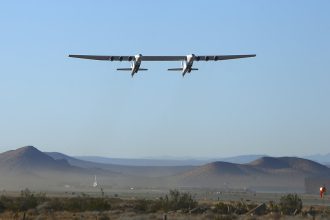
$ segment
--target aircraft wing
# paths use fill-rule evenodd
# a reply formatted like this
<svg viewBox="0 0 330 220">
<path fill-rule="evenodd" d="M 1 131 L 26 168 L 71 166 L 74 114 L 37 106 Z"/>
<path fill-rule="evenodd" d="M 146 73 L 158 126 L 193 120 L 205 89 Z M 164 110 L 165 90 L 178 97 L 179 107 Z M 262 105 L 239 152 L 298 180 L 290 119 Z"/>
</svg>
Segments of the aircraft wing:
<svg viewBox="0 0 330 220">
<path fill-rule="evenodd" d="M 211 60 L 215 61 L 222 60 L 236 59 L 243 58 L 254 57 L 257 55 L 253 54 L 248 54 L 250 55 L 207 55 L 199 56 L 195 55 L 194 58 L 195 61 L 206 61 Z M 142 61 L 183 61 L 187 59 L 187 56 L 143 56 L 141 57 Z"/>
<path fill-rule="evenodd" d="M 110 61 L 130 61 L 134 59 L 134 56 L 107 56 L 91 55 L 70 55 L 68 56 L 74 58 L 89 59 L 93 60 Z"/>
<path fill-rule="evenodd" d="M 141 57 L 142 61 L 182 61 L 186 59 L 186 56 L 143 56 Z"/>
<path fill-rule="evenodd" d="M 257 55 L 253 54 L 249 54 L 247 55 L 207 55 L 199 56 L 195 56 L 194 60 L 197 61 L 209 61 L 207 60 L 216 61 L 225 60 L 234 59 L 245 58 L 254 57 Z"/>
<path fill-rule="evenodd" d="M 85 59 L 97 60 L 106 61 L 130 61 L 134 60 L 135 56 L 117 56 L 119 55 L 114 56 L 108 55 L 109 56 L 91 55 L 69 55 L 69 57 Z M 243 58 L 254 57 L 257 55 L 253 54 L 249 54 L 251 55 L 210 55 L 194 56 L 194 60 L 197 61 L 214 61 L 223 60 L 236 59 Z M 183 61 L 187 59 L 187 56 L 141 56 L 141 60 L 144 61 Z"/>
<path fill-rule="evenodd" d="M 108 56 L 90 55 L 69 55 L 69 57 L 85 59 L 97 60 L 108 61 L 130 61 L 134 59 L 134 56 Z M 141 56 L 141 60 L 144 61 L 178 61 L 185 60 L 186 56 Z"/>
</svg>

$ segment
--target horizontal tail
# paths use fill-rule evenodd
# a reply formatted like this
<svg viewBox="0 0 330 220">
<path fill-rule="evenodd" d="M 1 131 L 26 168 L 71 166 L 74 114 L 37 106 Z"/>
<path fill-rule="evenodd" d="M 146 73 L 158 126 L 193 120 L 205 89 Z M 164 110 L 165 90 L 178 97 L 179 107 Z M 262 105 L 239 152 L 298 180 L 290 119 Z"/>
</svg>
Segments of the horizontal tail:
<svg viewBox="0 0 330 220">
<path fill-rule="evenodd" d="M 183 68 L 171 68 L 169 69 L 167 70 L 169 71 L 183 71 Z M 191 68 L 189 71 L 189 72 L 192 71 L 198 70 L 198 68 Z"/>
<path fill-rule="evenodd" d="M 169 69 L 167 70 L 169 71 L 183 71 L 183 68 L 171 68 Z"/>
<path fill-rule="evenodd" d="M 132 71 L 132 68 L 117 68 L 118 71 Z M 139 68 L 138 71 L 146 71 L 149 69 L 143 68 Z"/>
</svg>

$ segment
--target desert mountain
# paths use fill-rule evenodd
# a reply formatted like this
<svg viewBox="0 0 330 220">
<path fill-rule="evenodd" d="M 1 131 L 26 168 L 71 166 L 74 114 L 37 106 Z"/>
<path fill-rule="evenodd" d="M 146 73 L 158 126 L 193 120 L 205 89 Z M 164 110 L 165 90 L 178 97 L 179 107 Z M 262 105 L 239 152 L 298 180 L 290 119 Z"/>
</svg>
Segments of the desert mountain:
<svg viewBox="0 0 330 220">
<path fill-rule="evenodd" d="M 223 188 L 238 189 L 249 188 L 257 190 L 272 190 L 276 191 L 285 189 L 296 190 L 298 193 L 304 191 L 305 178 L 317 177 L 322 176 L 330 177 L 330 168 L 310 160 L 294 157 L 262 157 L 249 163 L 241 164 L 219 161 L 210 163 L 200 166 L 129 166 L 110 164 L 98 163 L 82 160 L 59 153 L 54 152 L 50 153 L 44 153 L 31 146 L 21 148 L 5 152 L 0 154 L 0 188 L 13 189 L 21 189 L 27 187 L 43 189 L 65 190 L 67 186 L 74 187 L 71 189 L 92 189 L 92 183 L 96 174 L 103 188 L 122 188 L 137 187 L 141 188 L 156 187 L 174 188 L 181 187 L 216 188 Z"/>
<path fill-rule="evenodd" d="M 83 168 L 98 168 L 109 171 L 116 172 L 126 175 L 136 176 L 155 177 L 169 176 L 184 172 L 195 168 L 195 166 L 142 166 L 122 165 L 106 163 L 92 162 L 79 159 L 61 153 L 55 152 L 46 152 L 44 153 L 57 160 L 62 159 L 67 160 L 70 165 Z"/>
<path fill-rule="evenodd" d="M 261 155 L 257 154 L 258 155 L 243 155 L 231 157 L 219 158 L 221 159 L 215 161 L 219 161 L 228 162 L 232 163 L 241 164 L 249 163 L 262 157 L 265 157 L 265 155 Z M 212 160 L 214 161 L 216 160 Z"/>
<path fill-rule="evenodd" d="M 3 170 L 19 171 L 26 170 L 66 170 L 74 168 L 64 159 L 56 160 L 49 156 L 43 153 L 34 147 L 32 146 L 27 146 L 15 150 L 11 150 L 0 154 L 0 169 Z"/>
<path fill-rule="evenodd" d="M 293 157 L 280 157 L 276 158 L 272 157 L 263 157 L 250 163 L 244 164 L 238 164 L 222 162 L 215 162 L 204 165 L 176 176 L 178 184 L 191 187 L 221 187 L 246 188 L 260 188 L 269 187 L 275 189 L 288 187 L 303 190 L 304 186 L 304 178 L 309 177 L 330 176 L 330 169 L 327 167 L 310 160 Z"/>
<path fill-rule="evenodd" d="M 300 172 L 312 175 L 313 174 L 318 174 L 327 173 L 329 172 L 329 168 L 323 165 L 318 163 L 311 160 L 294 157 L 280 157 L 276 158 L 272 157 L 262 157 L 262 158 L 255 160 L 247 165 L 252 166 L 259 169 L 275 169 L 273 170 L 282 169 L 291 169 Z"/>
<path fill-rule="evenodd" d="M 263 157 L 250 163 L 244 164 L 239 164 L 224 162 L 214 162 L 203 165 L 182 174 L 181 175 L 186 177 L 199 176 L 229 176 L 227 175 L 236 176 L 266 175 L 273 175 L 277 172 L 283 174 L 285 170 L 287 174 L 288 173 L 300 173 L 306 175 L 317 175 L 330 174 L 330 169 L 325 166 L 310 160 L 300 158 L 292 157 L 281 157 L 277 158 L 273 157 Z M 279 172 L 283 170 L 283 173 Z"/>
<path fill-rule="evenodd" d="M 41 188 L 45 187 L 50 188 L 63 187 L 63 185 L 78 185 L 82 186 L 91 185 L 95 174 L 105 179 L 118 178 L 119 174 L 115 172 L 107 170 L 106 171 L 99 168 L 83 168 L 72 165 L 64 158 L 55 159 L 40 151 L 36 148 L 32 146 L 26 146 L 15 150 L 11 150 L 0 154 L 0 174 L 1 178 L 0 183 L 0 188 L 13 189 L 24 189 L 25 187 L 34 188 Z"/>
</svg>

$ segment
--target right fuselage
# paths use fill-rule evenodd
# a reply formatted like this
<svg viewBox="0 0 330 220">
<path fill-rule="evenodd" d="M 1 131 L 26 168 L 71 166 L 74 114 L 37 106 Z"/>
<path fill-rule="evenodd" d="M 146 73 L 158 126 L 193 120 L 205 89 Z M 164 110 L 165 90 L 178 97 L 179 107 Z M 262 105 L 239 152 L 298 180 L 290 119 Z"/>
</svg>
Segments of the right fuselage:
<svg viewBox="0 0 330 220">
<path fill-rule="evenodd" d="M 186 73 L 190 73 L 192 69 L 194 58 L 195 57 L 192 53 L 191 55 L 187 55 L 186 59 L 187 60 L 183 61 L 182 69 L 183 67 L 182 74 L 185 75 Z"/>
</svg>

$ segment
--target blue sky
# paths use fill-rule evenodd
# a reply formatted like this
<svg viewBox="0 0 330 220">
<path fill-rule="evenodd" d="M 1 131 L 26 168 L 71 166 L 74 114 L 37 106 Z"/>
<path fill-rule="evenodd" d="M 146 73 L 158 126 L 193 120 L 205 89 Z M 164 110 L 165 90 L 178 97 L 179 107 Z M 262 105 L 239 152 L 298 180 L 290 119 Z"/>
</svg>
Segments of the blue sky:
<svg viewBox="0 0 330 220">
<path fill-rule="evenodd" d="M 301 155 L 330 152 L 330 61 L 330 26 L 329 1 L 256 1 L 153 1 L 60 1 L 4 1 L 0 3 L 0 152 L 26 145 L 33 145 L 44 151 L 57 151 L 73 155 L 96 155 L 114 157 L 155 157 L 164 155 L 182 157 L 219 157 L 244 154 Z M 148 72 L 140 72 L 132 79 L 128 73 L 114 71 L 119 67 L 126 67 L 128 63 L 116 63 L 71 59 L 66 56 L 70 54 L 112 54 L 133 55 L 139 53 L 147 55 L 226 54 L 257 53 L 257 58 L 219 62 L 195 63 L 194 66 L 200 69 L 184 78 L 179 74 L 165 71 L 170 67 L 177 67 L 180 63 L 142 63 L 143 67 L 149 68 Z"/>
</svg>

